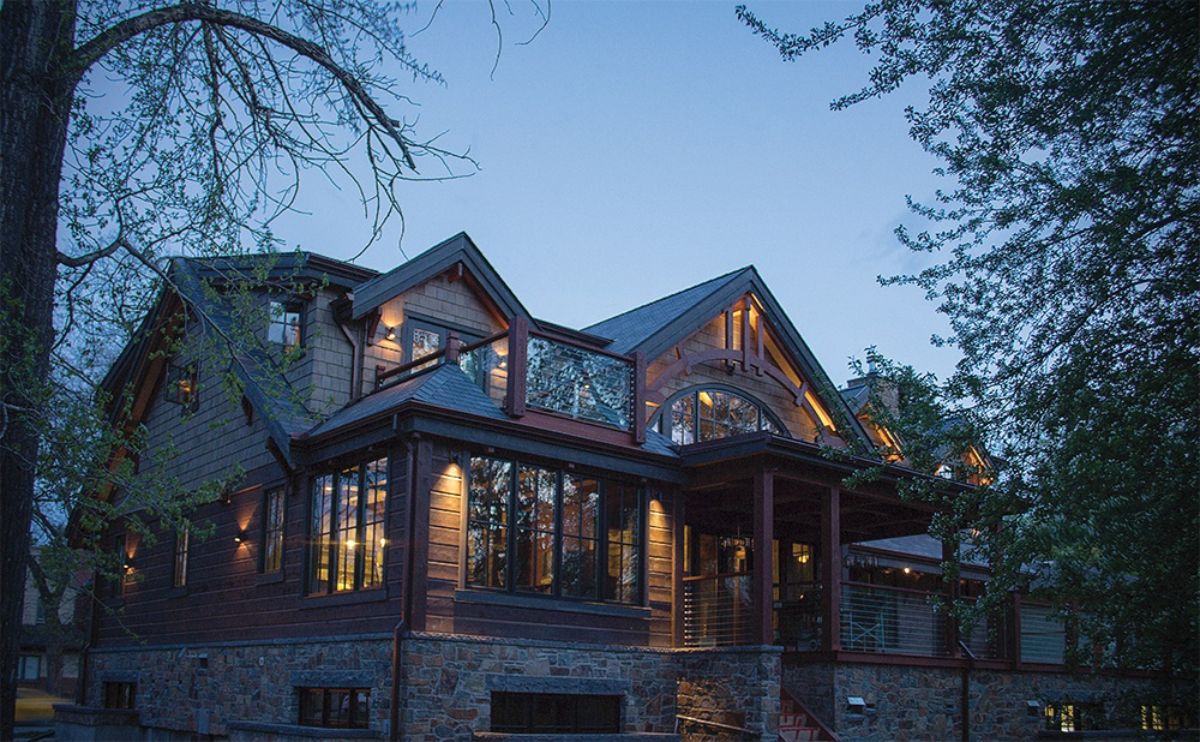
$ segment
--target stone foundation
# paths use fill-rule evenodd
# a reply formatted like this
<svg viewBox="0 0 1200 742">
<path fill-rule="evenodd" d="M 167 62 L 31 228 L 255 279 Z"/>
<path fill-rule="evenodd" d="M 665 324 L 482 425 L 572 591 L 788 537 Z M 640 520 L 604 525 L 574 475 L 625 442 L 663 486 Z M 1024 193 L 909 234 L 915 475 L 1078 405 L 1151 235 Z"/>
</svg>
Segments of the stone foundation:
<svg viewBox="0 0 1200 742">
<path fill-rule="evenodd" d="M 954 668 L 840 663 L 786 664 L 782 669 L 783 688 L 805 704 L 844 741 L 955 739 L 961 738 L 961 708 L 962 670 Z M 1118 729 L 1136 726 L 1138 703 L 1166 702 L 1159 687 L 1150 679 L 1085 673 L 1054 673 L 972 669 L 969 675 L 969 726 L 972 739 L 1032 739 L 1046 727 L 1042 713 L 1045 704 L 1103 702 L 1110 727 Z M 865 709 L 852 709 L 846 701 L 853 695 L 866 701 Z"/>
<path fill-rule="evenodd" d="M 777 647 L 739 647 L 678 650 L 420 633 L 407 634 L 401 645 L 400 732 L 405 740 L 467 740 L 490 729 L 492 691 L 622 695 L 622 734 L 682 736 L 689 739 L 774 739 L 779 707 L 780 651 Z M 102 705 L 104 681 L 137 682 L 136 707 L 144 739 L 186 738 L 192 734 L 245 739 L 288 739 L 323 735 L 313 728 L 294 728 L 299 718 L 297 687 L 350 687 L 370 689 L 369 728 L 361 737 L 387 738 L 390 732 L 392 640 L 390 634 L 353 637 L 316 637 L 300 641 L 232 642 L 166 647 L 139 647 L 92 650 L 87 695 L 89 707 Z M 677 713 L 707 722 L 676 726 Z"/>
</svg>

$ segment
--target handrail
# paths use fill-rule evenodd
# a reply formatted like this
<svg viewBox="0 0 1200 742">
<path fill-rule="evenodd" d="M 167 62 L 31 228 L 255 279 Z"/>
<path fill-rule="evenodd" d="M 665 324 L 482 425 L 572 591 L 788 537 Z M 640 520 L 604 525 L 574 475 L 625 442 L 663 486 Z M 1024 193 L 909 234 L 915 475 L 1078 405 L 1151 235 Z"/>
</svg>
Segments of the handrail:
<svg viewBox="0 0 1200 742">
<path fill-rule="evenodd" d="M 419 366 L 425 365 L 438 360 L 444 357 L 447 349 L 443 348 L 423 356 L 418 359 L 400 365 L 377 373 L 375 379 L 375 384 L 377 389 L 382 387 L 384 381 Z"/>
<path fill-rule="evenodd" d="M 528 335 L 531 337 L 539 337 L 546 340 L 583 349 L 597 354 L 606 356 L 631 364 L 635 363 L 633 357 L 600 348 L 577 341 L 573 340 L 569 340 L 564 337 L 536 330 L 530 328 Z"/>
<path fill-rule="evenodd" d="M 793 695 L 785 688 L 781 688 L 781 695 L 800 709 L 811 723 L 815 724 L 820 732 L 833 742 L 840 742 L 840 739 L 835 732 L 831 729 L 818 717 L 801 701 Z"/>
<path fill-rule="evenodd" d="M 476 341 L 472 343 L 462 345 L 459 350 L 460 355 L 468 353 L 486 345 L 493 343 L 502 338 L 506 338 L 509 334 L 509 330 L 504 330 L 493 334 L 481 340 Z"/>
<path fill-rule="evenodd" d="M 676 719 L 699 724 L 730 731 L 734 731 L 752 735 L 757 733 L 747 728 L 735 726 L 688 716 L 680 714 L 676 714 Z"/>
</svg>

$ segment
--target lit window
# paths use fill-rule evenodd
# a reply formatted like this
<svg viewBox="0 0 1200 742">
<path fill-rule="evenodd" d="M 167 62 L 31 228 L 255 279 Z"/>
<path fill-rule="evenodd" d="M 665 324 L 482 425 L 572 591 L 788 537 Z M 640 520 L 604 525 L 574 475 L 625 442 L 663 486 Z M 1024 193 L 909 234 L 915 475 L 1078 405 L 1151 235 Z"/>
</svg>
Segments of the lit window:
<svg viewBox="0 0 1200 742">
<path fill-rule="evenodd" d="M 368 728 L 369 716 L 369 689 L 361 688 L 300 688 L 300 725 L 339 728 Z"/>
<path fill-rule="evenodd" d="M 412 336 L 410 346 L 410 360 L 415 361 L 435 353 L 441 348 L 441 333 L 430 329 L 418 327 L 412 330 Z"/>
<path fill-rule="evenodd" d="M 633 486 L 490 458 L 474 457 L 470 463 L 467 529 L 466 582 L 472 586 L 590 599 L 598 599 L 637 604 L 641 599 L 641 565 L 644 535 L 642 523 L 642 493 Z"/>
<path fill-rule="evenodd" d="M 198 372 L 195 364 L 182 365 L 170 364 L 167 369 L 166 381 L 164 387 L 164 397 L 166 401 L 183 405 L 185 412 L 195 412 L 198 408 Z"/>
<path fill-rule="evenodd" d="M 271 300 L 269 307 L 270 313 L 268 335 L 268 340 L 281 346 L 286 350 L 300 347 L 302 338 L 303 305 L 299 303 L 287 303 Z"/>
<path fill-rule="evenodd" d="M 763 404 L 731 390 L 714 388 L 689 390 L 673 399 L 659 415 L 658 420 L 650 425 L 658 425 L 663 435 L 669 435 L 675 444 L 684 445 L 749 433 L 763 431 L 786 437 L 786 429 Z"/>
<path fill-rule="evenodd" d="M 365 464 L 314 478 L 312 486 L 312 556 L 310 562 L 309 593 L 341 592 L 380 587 L 383 575 L 384 523 L 387 489 L 387 458 L 382 458 Z"/>
<path fill-rule="evenodd" d="M 265 495 L 264 512 L 264 524 L 263 555 L 262 572 L 277 572 L 282 566 L 285 504 L 283 487 L 267 490 Z"/>
<path fill-rule="evenodd" d="M 173 585 L 177 587 L 185 587 L 187 583 L 190 533 L 189 528 L 186 526 L 177 532 L 174 556 Z"/>
</svg>

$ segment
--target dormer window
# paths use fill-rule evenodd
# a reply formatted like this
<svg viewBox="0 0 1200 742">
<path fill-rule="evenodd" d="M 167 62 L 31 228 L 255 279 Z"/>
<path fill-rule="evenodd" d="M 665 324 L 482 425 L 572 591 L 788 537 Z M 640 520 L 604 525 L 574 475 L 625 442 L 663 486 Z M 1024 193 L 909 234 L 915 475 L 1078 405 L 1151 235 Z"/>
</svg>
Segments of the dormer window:
<svg viewBox="0 0 1200 742">
<path fill-rule="evenodd" d="M 164 397 L 165 401 L 182 405 L 185 412 L 195 412 L 198 407 L 198 372 L 195 364 L 180 365 L 170 364 L 167 369 L 166 381 L 164 387 Z"/>
<path fill-rule="evenodd" d="M 286 352 L 301 346 L 302 332 L 303 304 L 298 302 L 284 302 L 271 300 L 269 310 L 269 321 L 268 338 L 269 342 L 280 345 Z"/>
</svg>

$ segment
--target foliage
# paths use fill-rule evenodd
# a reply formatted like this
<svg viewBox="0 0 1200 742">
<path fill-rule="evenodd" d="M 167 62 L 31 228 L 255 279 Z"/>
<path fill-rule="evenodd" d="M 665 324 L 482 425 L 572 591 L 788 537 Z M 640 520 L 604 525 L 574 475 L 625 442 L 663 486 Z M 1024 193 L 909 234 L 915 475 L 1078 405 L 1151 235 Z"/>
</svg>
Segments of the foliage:
<svg viewBox="0 0 1200 742">
<path fill-rule="evenodd" d="M 932 386 L 935 404 L 968 416 L 993 452 L 1007 463 L 1007 474 L 977 493 L 972 518 L 985 527 L 981 536 L 1009 569 L 1008 583 L 1031 578 L 1064 606 L 1073 606 L 1081 631 L 1111 662 L 1195 674 L 1200 593 L 1197 444 L 1200 440 L 1200 79 L 1200 6 L 1188 0 L 1106 3 L 1045 0 L 885 0 L 804 34 L 780 33 L 743 5 L 738 17 L 790 60 L 848 38 L 876 60 L 864 88 L 832 102 L 836 109 L 890 93 L 904 83 L 928 85 L 928 105 L 906 110 L 911 136 L 939 159 L 950 188 L 938 191 L 930 204 L 909 200 L 914 215 L 930 226 L 924 231 L 897 230 L 902 245 L 931 257 L 931 265 L 915 274 L 881 279 L 884 284 L 918 285 L 949 319 L 953 333 L 933 342 L 956 346 L 963 356 L 952 377 Z M 904 439 L 909 444 L 923 435 L 915 417 Z M 921 445 L 937 450 L 937 436 Z"/>
</svg>

